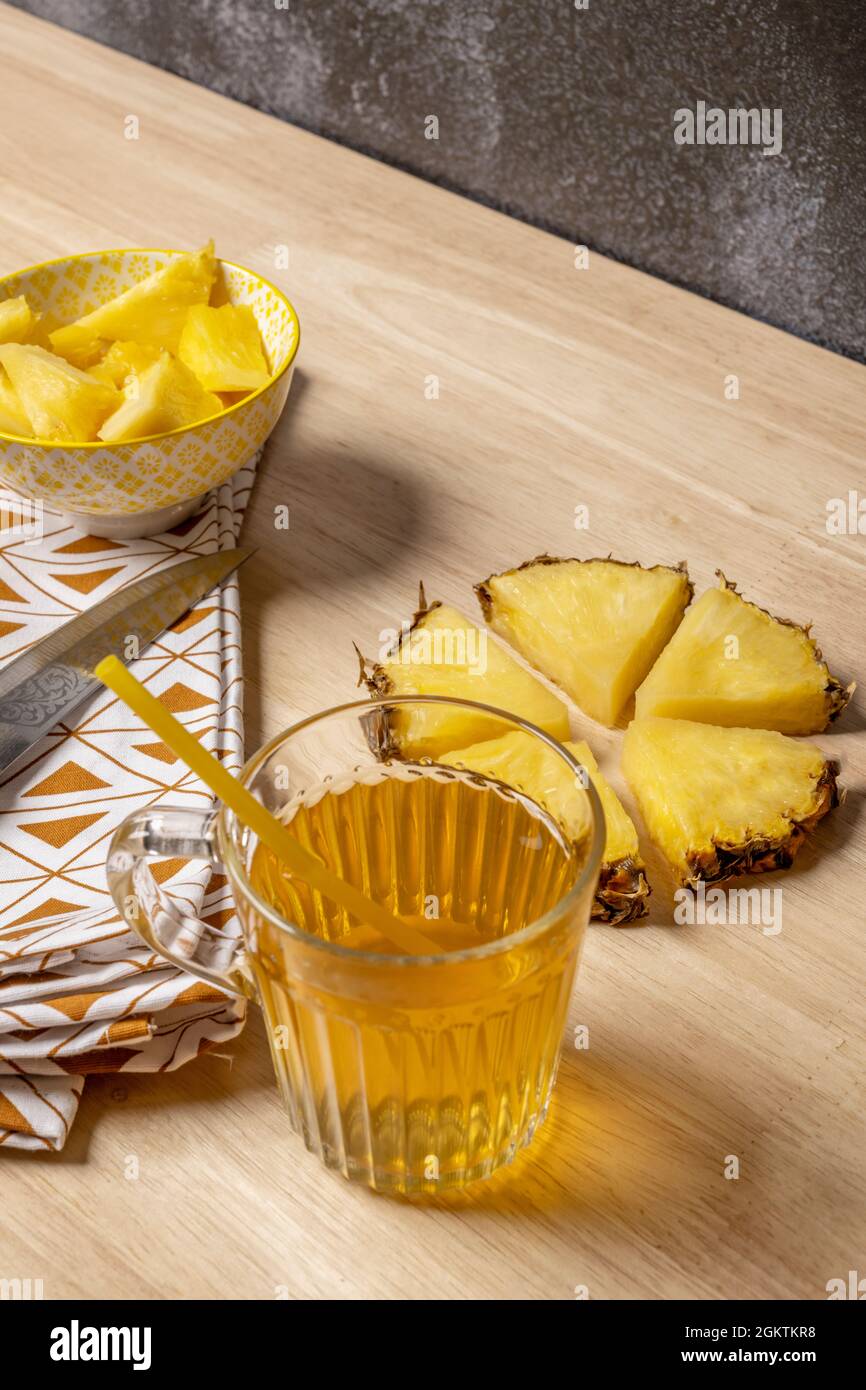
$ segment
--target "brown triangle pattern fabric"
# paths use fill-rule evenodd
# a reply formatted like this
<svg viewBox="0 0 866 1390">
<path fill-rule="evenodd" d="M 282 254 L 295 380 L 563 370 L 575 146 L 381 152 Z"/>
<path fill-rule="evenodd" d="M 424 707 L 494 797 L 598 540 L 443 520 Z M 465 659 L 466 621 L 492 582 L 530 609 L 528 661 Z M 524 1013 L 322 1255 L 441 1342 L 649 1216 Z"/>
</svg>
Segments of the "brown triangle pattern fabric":
<svg viewBox="0 0 866 1390">
<path fill-rule="evenodd" d="M 40 781 L 27 792 L 21 794 L 26 797 L 35 797 L 104 789 L 111 785 L 79 764 L 70 760 Z"/>
<path fill-rule="evenodd" d="M 209 792 L 108 693 L 102 691 L 41 740 L 20 763 L 0 776 L 0 1146 L 40 1150 L 62 1148 L 74 1119 L 87 1074 L 108 1071 L 158 1071 L 176 1068 L 236 1036 L 245 1021 L 244 1001 L 167 964 L 120 920 L 107 888 L 103 866 L 111 836 L 129 812 L 161 802 L 199 808 L 210 804 Z M 0 536 L 0 666 L 83 610 L 127 584 L 194 556 L 236 546 L 244 509 L 255 477 L 255 460 L 206 498 L 196 515 L 175 531 L 141 541 L 117 542 L 79 534 L 59 515 L 45 510 L 43 538 L 36 542 Z M 240 627 L 237 579 L 208 596 L 147 649 L 131 669 L 204 745 L 235 772 L 243 763 Z M 226 878 L 203 865 L 173 858 L 154 865 L 155 877 L 198 921 L 232 934 L 238 929 Z"/>
<path fill-rule="evenodd" d="M 212 702 L 212 697 L 203 694 L 182 681 L 175 681 L 172 685 L 160 692 L 159 699 L 171 713 L 176 714 L 198 710 Z"/>
<path fill-rule="evenodd" d="M 105 554 L 111 551 L 124 550 L 125 546 L 122 542 L 118 542 L 108 539 L 85 535 L 73 540 L 66 544 L 57 546 L 54 555 Z"/>
<path fill-rule="evenodd" d="M 167 764 L 172 764 L 178 761 L 177 757 L 167 745 L 161 741 L 133 745 L 134 749 L 146 756 Z M 200 741 L 208 731 L 204 729 L 190 731 Z"/>
<path fill-rule="evenodd" d="M 45 822 L 33 822 L 29 824 L 20 824 L 17 829 L 38 838 L 54 848 L 64 848 L 70 841 L 103 817 L 104 812 L 95 812 L 79 816 L 61 817 Z"/>
<path fill-rule="evenodd" d="M 19 927 L 42 918 L 78 912 L 83 909 L 83 904 L 69 902 L 58 898 L 51 897 L 46 899 L 39 905 L 8 924 L 10 935 L 12 928 Z"/>
<path fill-rule="evenodd" d="M 150 743 L 134 745 L 135 750 L 147 756 L 166 764 L 172 764 L 177 762 L 177 757 L 162 740 Z"/>
<path fill-rule="evenodd" d="M 209 607 L 197 607 L 179 620 L 172 626 L 171 631 L 176 633 L 180 633 L 186 631 L 211 615 L 216 609 Z"/>
<path fill-rule="evenodd" d="M 122 572 L 123 567 L 120 566 L 103 570 L 81 571 L 74 573 L 63 573 L 53 574 L 51 577 L 84 595 L 90 594 L 109 579 L 114 577 Z"/>
<path fill-rule="evenodd" d="M 28 601 L 17 592 L 4 580 L 0 577 L 0 603 L 5 603 L 20 604 Z"/>
</svg>

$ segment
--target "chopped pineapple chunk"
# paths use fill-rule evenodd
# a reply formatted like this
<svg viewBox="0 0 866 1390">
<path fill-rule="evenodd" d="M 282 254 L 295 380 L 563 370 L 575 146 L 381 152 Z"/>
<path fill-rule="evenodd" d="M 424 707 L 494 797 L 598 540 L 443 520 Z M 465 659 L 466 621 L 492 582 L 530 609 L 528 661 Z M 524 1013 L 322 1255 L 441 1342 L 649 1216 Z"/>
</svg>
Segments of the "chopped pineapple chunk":
<svg viewBox="0 0 866 1390">
<path fill-rule="evenodd" d="M 18 436 L 32 436 L 32 430 L 29 419 L 21 404 L 20 400 L 4 368 L 0 367 L 0 431 Z"/>
<path fill-rule="evenodd" d="M 657 566 L 648 569 L 603 558 L 585 561 L 542 556 L 515 569 L 490 577 L 475 587 L 486 621 L 542 673 L 562 687 L 586 713 L 603 724 L 613 725 L 679 622 L 693 592 L 685 569 Z"/>
<path fill-rule="evenodd" d="M 99 437 L 108 442 L 133 439 L 164 432 L 192 424 L 213 416 L 223 409 L 222 402 L 215 394 L 205 391 L 191 370 L 164 351 L 158 360 L 130 379 L 126 387 L 126 399 L 104 423 L 99 431 Z"/>
<path fill-rule="evenodd" d="M 391 653 L 379 664 L 362 663 L 362 677 L 373 695 L 401 694 L 440 695 L 487 703 L 528 720 L 564 741 L 569 735 L 569 721 L 566 706 L 473 623 L 456 610 L 437 602 L 427 606 L 422 591 L 421 606 L 410 625 L 406 625 Z M 502 725 L 483 714 L 430 707 L 407 712 L 396 707 L 389 718 L 389 735 L 401 752 L 408 755 L 437 757 L 442 751 L 496 736 Z"/>
<path fill-rule="evenodd" d="M 39 439 L 59 441 L 86 441 L 94 439 L 99 426 L 116 407 L 119 397 L 115 389 L 95 380 L 59 357 L 36 345 L 10 344 L 0 345 L 0 363 L 6 370 L 19 400 L 30 422 L 31 432 Z"/>
<path fill-rule="evenodd" d="M 172 259 L 165 266 L 76 321 L 51 333 L 50 338 L 55 352 L 80 362 L 82 355 L 90 357 L 89 366 L 99 358 L 99 340 L 133 341 L 176 353 L 187 313 L 192 304 L 207 303 L 217 271 L 212 242 L 199 252 L 183 254 Z"/>
<path fill-rule="evenodd" d="M 256 390 L 267 383 L 269 375 L 256 318 L 250 306 L 225 304 L 216 308 L 202 303 L 189 310 L 179 343 L 178 356 L 195 374 L 206 389 L 217 392 L 247 392 Z"/>
<path fill-rule="evenodd" d="M 690 721 L 653 717 L 632 722 L 625 735 L 622 765 L 650 835 L 682 884 L 719 881 L 738 875 L 789 867 L 806 836 L 838 801 L 835 766 L 815 745 L 792 739 L 774 731 L 719 727 Z"/>
<path fill-rule="evenodd" d="M 566 742 L 565 746 L 586 769 L 598 792 L 605 816 L 606 826 L 605 863 L 612 864 L 629 859 L 640 866 L 643 862 L 640 855 L 638 837 L 634 824 L 617 796 L 599 769 L 593 754 L 585 741 Z"/>
<path fill-rule="evenodd" d="M 110 345 L 109 340 L 101 338 L 71 338 L 66 340 L 57 337 L 66 331 L 58 328 L 47 335 L 47 348 L 81 370 L 88 370 L 103 359 Z"/>
<path fill-rule="evenodd" d="M 853 687 L 847 690 L 832 676 L 808 630 L 778 619 L 744 599 L 720 576 L 722 587 L 707 591 L 695 602 L 636 694 L 636 717 L 660 716 L 693 720 L 717 725 L 773 729 L 781 733 L 807 735 L 820 732 L 845 708 Z"/>
<path fill-rule="evenodd" d="M 0 344 L 9 342 L 24 343 L 30 341 L 38 322 L 38 317 L 31 308 L 25 296 L 22 295 L 0 302 Z"/>
<path fill-rule="evenodd" d="M 99 362 L 88 368 L 89 374 L 97 379 L 121 389 L 129 377 L 144 370 L 159 358 L 161 352 L 158 348 L 129 341 L 112 343 Z"/>
<path fill-rule="evenodd" d="M 437 761 L 492 777 L 527 796 L 548 811 L 576 844 L 585 841 L 591 826 L 590 802 L 580 782 L 555 751 L 526 733 L 518 731 L 443 754 Z M 582 742 L 566 742 L 564 746 L 587 771 L 602 802 L 606 827 L 605 847 L 592 913 L 593 917 L 618 925 L 646 915 L 649 891 L 635 827 L 618 797 L 599 770 L 588 744 Z"/>
</svg>

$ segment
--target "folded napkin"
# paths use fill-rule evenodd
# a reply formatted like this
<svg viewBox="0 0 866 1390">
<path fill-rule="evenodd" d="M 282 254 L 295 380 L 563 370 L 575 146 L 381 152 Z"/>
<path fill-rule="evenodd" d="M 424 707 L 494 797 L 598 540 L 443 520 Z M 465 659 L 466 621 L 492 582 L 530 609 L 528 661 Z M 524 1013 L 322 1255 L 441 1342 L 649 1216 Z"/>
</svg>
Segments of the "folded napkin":
<svg viewBox="0 0 866 1390">
<path fill-rule="evenodd" d="M 124 925 L 109 895 L 103 867 L 111 835 L 128 813 L 159 801 L 202 808 L 211 802 L 210 792 L 109 691 L 100 691 L 30 750 L 15 768 L 0 773 L 0 1147 L 59 1150 L 65 1144 L 88 1073 L 168 1071 L 235 1036 L 244 1025 L 244 1001 L 167 964 Z M 255 460 L 207 497 L 196 515 L 170 533 L 125 543 L 83 535 L 46 508 L 43 535 L 36 543 L 22 538 L 22 532 L 0 532 L 0 666 L 59 625 L 128 583 L 199 554 L 235 547 L 255 471 Z M 241 650 L 237 577 L 233 576 L 148 647 L 131 669 L 230 771 L 238 771 L 243 763 Z M 164 890 L 183 902 L 184 912 L 222 931 L 237 930 L 226 880 L 203 865 L 169 859 L 154 866 Z M 0 489 L 0 515 L 14 517 L 21 499 Z"/>
</svg>

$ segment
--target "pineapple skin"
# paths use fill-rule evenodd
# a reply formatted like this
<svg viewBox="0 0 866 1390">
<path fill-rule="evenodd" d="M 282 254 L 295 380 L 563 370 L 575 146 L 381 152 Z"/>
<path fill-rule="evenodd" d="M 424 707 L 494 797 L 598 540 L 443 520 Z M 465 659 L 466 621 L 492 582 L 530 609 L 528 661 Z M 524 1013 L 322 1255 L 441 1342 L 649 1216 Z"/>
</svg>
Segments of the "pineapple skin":
<svg viewBox="0 0 866 1390">
<path fill-rule="evenodd" d="M 583 842 L 591 829 L 588 801 L 557 754 L 528 735 L 517 731 L 501 737 L 447 752 L 436 761 L 469 770 L 500 781 L 530 797 L 553 816 L 569 839 L 576 845 Z M 598 793 L 605 819 L 605 846 L 591 913 L 592 919 L 617 927 L 647 916 L 650 890 L 639 848 L 637 832 L 624 807 L 600 771 L 588 744 L 582 742 L 564 742 L 565 749 L 586 769 Z"/>
<path fill-rule="evenodd" d="M 734 877 L 789 868 L 807 836 L 842 799 L 837 783 L 838 763 L 825 757 L 818 747 L 772 731 L 719 727 L 688 721 L 655 717 L 631 722 L 625 734 L 621 767 L 634 793 L 650 837 L 664 855 L 680 885 L 693 888 L 698 882 L 717 883 Z M 664 738 L 668 726 L 693 742 L 685 772 L 693 777 L 699 763 L 701 740 L 717 742 L 719 735 L 733 741 L 742 734 L 760 757 L 761 748 L 788 745 L 800 763 L 801 783 L 799 804 L 776 808 L 763 833 L 759 821 L 753 829 L 737 825 L 725 830 L 721 811 L 705 800 L 696 800 L 692 791 L 688 811 L 699 806 L 706 819 L 700 834 L 686 824 L 687 815 L 664 785 L 677 776 L 670 749 L 653 747 L 653 739 L 658 733 Z M 803 773 L 808 768 L 808 788 Z"/>
<path fill-rule="evenodd" d="M 705 591 L 687 612 L 682 623 L 635 694 L 635 718 L 655 716 L 686 719 L 720 726 L 766 728 L 785 734 L 806 736 L 822 732 L 841 715 L 856 688 L 854 682 L 846 688 L 830 671 L 808 627 L 778 616 L 744 599 L 735 586 L 718 570 L 719 589 Z M 799 670 L 790 676 L 798 683 L 798 693 L 790 696 L 782 683 L 775 697 L 751 702 L 751 708 L 733 698 L 726 703 L 724 690 L 689 690 L 689 641 L 700 641 L 701 625 L 711 606 L 716 609 L 717 643 L 743 620 L 751 626 L 757 641 L 778 641 L 781 628 L 790 636 L 785 659 L 799 657 Z M 736 675 L 737 665 L 720 660 L 718 669 L 726 675 Z M 677 662 L 687 663 L 685 679 L 678 679 Z"/>
<path fill-rule="evenodd" d="M 586 560 L 558 557 L 542 554 L 511 569 L 492 575 L 475 585 L 474 589 L 486 622 L 521 653 L 538 669 L 562 686 L 586 714 L 608 727 L 614 726 L 631 696 L 643 680 L 660 652 L 673 636 L 693 595 L 693 589 L 684 561 L 677 566 L 643 566 L 637 562 L 630 563 L 607 557 L 594 557 Z M 506 581 L 541 566 L 570 567 L 613 566 L 650 573 L 662 572 L 676 577 L 679 582 L 679 597 L 671 595 L 665 611 L 656 615 L 656 631 L 646 634 L 634 654 L 632 670 L 606 692 L 580 693 L 545 669 L 535 645 L 535 631 L 522 635 L 509 615 L 504 597 L 495 591 Z"/>
<path fill-rule="evenodd" d="M 623 926 L 647 916 L 649 910 L 648 899 L 652 892 L 640 851 L 636 828 L 615 792 L 601 772 L 587 742 L 566 742 L 565 747 L 587 768 L 601 800 L 606 822 L 606 844 L 592 911 L 592 918 L 614 926 Z"/>
<path fill-rule="evenodd" d="M 434 629 L 441 617 L 448 617 L 448 626 L 466 633 L 475 632 L 486 639 L 485 632 L 460 613 L 436 600 L 428 604 L 422 583 L 419 594 L 419 605 L 410 623 L 402 631 L 383 662 L 370 662 L 355 645 L 360 667 L 358 685 L 365 685 L 373 698 L 405 694 L 450 696 L 494 705 L 540 726 L 543 730 L 563 742 L 569 737 L 569 715 L 565 704 L 522 667 L 503 648 L 488 649 L 488 658 L 517 683 L 518 693 L 513 706 L 507 706 L 489 686 L 499 678 L 488 673 L 462 677 L 460 667 L 438 662 L 431 665 L 409 661 L 404 664 L 401 658 L 417 634 Z M 388 712 L 384 728 L 376 735 L 377 750 L 385 754 L 436 758 L 445 750 L 495 737 L 501 727 L 494 718 L 430 709 L 409 714 L 398 709 Z"/>
</svg>

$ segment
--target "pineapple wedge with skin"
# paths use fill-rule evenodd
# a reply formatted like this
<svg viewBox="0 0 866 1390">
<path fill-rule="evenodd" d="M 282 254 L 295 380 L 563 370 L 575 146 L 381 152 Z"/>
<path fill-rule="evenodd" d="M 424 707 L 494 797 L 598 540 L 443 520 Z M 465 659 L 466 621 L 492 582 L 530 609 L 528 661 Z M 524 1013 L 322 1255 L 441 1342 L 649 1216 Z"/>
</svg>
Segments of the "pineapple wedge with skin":
<svg viewBox="0 0 866 1390">
<path fill-rule="evenodd" d="M 131 342 L 115 342 L 110 345 L 99 362 L 87 369 L 90 375 L 96 379 L 120 389 L 131 376 L 142 372 L 159 358 L 161 349 Z"/>
<path fill-rule="evenodd" d="M 115 409 L 121 396 L 114 388 L 98 381 L 61 358 L 38 345 L 9 344 L 0 345 L 0 364 L 5 370 L 30 424 L 30 432 L 38 439 L 71 442 L 93 441 L 100 425 Z"/>
<path fill-rule="evenodd" d="M 835 777 L 839 769 L 817 746 L 768 730 L 720 727 L 689 721 L 653 717 L 632 722 L 625 735 L 622 766 L 651 838 L 665 856 L 680 884 L 688 886 L 789 867 L 807 835 L 840 800 Z"/>
<path fill-rule="evenodd" d="M 25 343 L 32 340 L 33 335 L 37 330 L 39 319 L 30 306 L 25 296 L 22 295 L 0 302 L 0 344 L 11 342 L 18 343 Z"/>
<path fill-rule="evenodd" d="M 16 392 L 4 368 L 0 367 L 0 431 L 17 436 L 32 436 L 32 431 L 29 420 L 23 408 Z"/>
<path fill-rule="evenodd" d="M 175 257 L 162 268 L 72 323 L 50 333 L 52 350 L 80 365 L 93 365 L 101 353 L 101 340 L 132 341 L 176 353 L 188 311 L 193 305 L 207 302 L 216 276 L 216 262 L 211 242 L 201 250 Z"/>
<path fill-rule="evenodd" d="M 191 371 L 167 352 L 162 352 L 156 362 L 126 382 L 126 398 L 116 411 L 106 419 L 99 431 L 99 437 L 107 442 L 134 439 L 165 432 L 196 423 L 221 412 L 223 407 L 219 397 L 205 390 Z"/>
<path fill-rule="evenodd" d="M 216 392 L 251 392 L 267 384 L 270 376 L 255 315 L 249 306 L 227 304 L 217 307 L 203 304 L 193 306 L 188 312 L 178 348 L 178 356 L 195 374 L 206 389 Z"/>
<path fill-rule="evenodd" d="M 717 725 L 769 729 L 793 735 L 821 733 L 846 707 L 855 686 L 845 688 L 830 672 L 808 630 L 774 616 L 744 599 L 719 571 L 720 588 L 703 593 L 692 605 L 683 621 L 636 694 L 635 718 L 654 716 L 685 719 Z"/>
<path fill-rule="evenodd" d="M 456 768 L 463 768 L 497 780 L 527 796 L 550 813 L 570 840 L 579 845 L 586 840 L 591 828 L 590 804 L 582 785 L 555 751 L 526 733 L 518 731 L 446 753 L 437 760 Z M 647 915 L 650 892 L 635 827 L 614 791 L 601 773 L 589 746 L 582 741 L 563 745 L 583 767 L 591 779 L 602 803 L 606 828 L 605 847 L 591 917 L 618 926 Z"/>
<path fill-rule="evenodd" d="M 677 627 L 693 593 L 685 567 L 648 567 L 606 559 L 560 559 L 543 555 L 512 570 L 491 576 L 474 587 L 486 621 L 532 665 L 559 686 L 590 716 L 606 726 L 614 725 L 628 701 Z"/>
<path fill-rule="evenodd" d="M 504 649 L 488 639 L 488 634 L 456 610 L 437 601 L 428 605 L 421 585 L 419 608 L 410 623 L 406 623 L 380 663 L 369 663 L 356 648 L 361 665 L 359 683 L 365 683 L 373 697 L 392 695 L 439 695 L 490 704 L 532 722 L 562 741 L 569 737 L 569 717 L 565 704 L 515 661 Z M 502 723 L 482 714 L 429 707 L 408 712 L 395 707 L 387 716 L 387 734 L 380 749 L 416 757 L 428 756 L 435 759 L 442 751 L 495 737 Z"/>
</svg>

